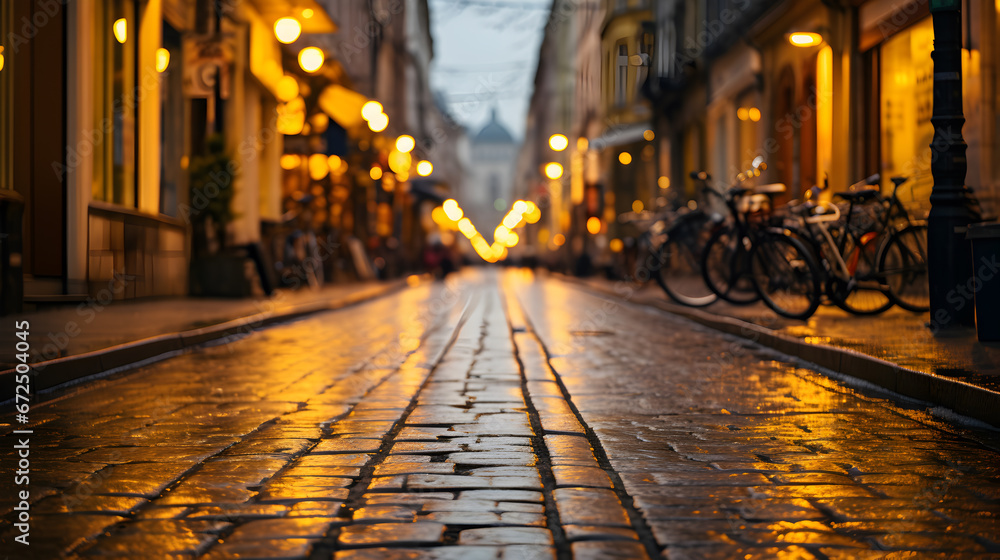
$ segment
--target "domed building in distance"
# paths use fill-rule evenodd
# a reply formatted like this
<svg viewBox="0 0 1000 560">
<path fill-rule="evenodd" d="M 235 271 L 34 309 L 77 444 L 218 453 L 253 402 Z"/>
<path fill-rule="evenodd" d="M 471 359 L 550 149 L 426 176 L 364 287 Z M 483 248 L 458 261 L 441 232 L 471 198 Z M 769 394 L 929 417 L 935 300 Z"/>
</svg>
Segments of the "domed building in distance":
<svg viewBox="0 0 1000 560">
<path fill-rule="evenodd" d="M 491 112 L 490 119 L 471 140 L 470 177 L 463 191 L 462 205 L 466 210 L 475 225 L 488 241 L 492 241 L 492 232 L 503 218 L 513 202 L 513 184 L 515 165 L 519 144 L 505 126 L 499 120 L 495 106 Z"/>
</svg>

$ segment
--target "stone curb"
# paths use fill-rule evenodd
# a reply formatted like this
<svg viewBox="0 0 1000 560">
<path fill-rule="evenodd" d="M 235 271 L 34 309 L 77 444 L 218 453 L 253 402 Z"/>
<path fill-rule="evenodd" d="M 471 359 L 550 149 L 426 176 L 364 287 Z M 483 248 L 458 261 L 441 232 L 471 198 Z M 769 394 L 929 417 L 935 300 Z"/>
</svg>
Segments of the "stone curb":
<svg viewBox="0 0 1000 560">
<path fill-rule="evenodd" d="M 367 302 L 400 290 L 408 286 L 406 280 L 402 279 L 384 285 L 380 285 L 333 300 L 304 303 L 279 312 L 265 311 L 206 327 L 155 336 L 85 353 L 32 364 L 30 390 L 33 401 L 39 401 L 39 396 L 57 389 L 84 382 L 88 379 L 106 375 L 169 357 L 188 349 L 227 338 L 242 336 L 264 327 L 325 311 L 337 310 Z M 15 390 L 16 369 L 0 371 L 0 407 L 12 403 Z"/>
<path fill-rule="evenodd" d="M 819 344 L 812 344 L 753 323 L 651 298 L 623 298 L 621 294 L 569 276 L 554 274 L 552 276 L 592 292 L 618 300 L 655 307 L 683 317 L 705 326 L 767 346 L 785 354 L 799 358 L 840 374 L 860 379 L 907 397 L 947 408 L 1000 428 L 1000 393 L 966 383 L 962 381 L 932 375 L 914 370 L 849 349 Z"/>
</svg>

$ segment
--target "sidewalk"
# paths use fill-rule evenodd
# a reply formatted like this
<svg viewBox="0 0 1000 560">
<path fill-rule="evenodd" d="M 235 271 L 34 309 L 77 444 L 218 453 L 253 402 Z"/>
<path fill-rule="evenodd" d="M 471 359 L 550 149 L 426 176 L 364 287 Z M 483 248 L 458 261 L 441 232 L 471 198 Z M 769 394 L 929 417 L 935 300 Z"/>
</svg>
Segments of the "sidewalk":
<svg viewBox="0 0 1000 560">
<path fill-rule="evenodd" d="M 33 394 L 92 375 L 103 373 L 220 338 L 240 336 L 259 327 L 315 312 L 339 308 L 375 298 L 406 286 L 407 278 L 383 283 L 357 283 L 332 285 L 316 290 L 280 290 L 270 297 L 237 299 L 181 297 L 111 303 L 105 306 L 96 301 L 10 316 L 9 320 L 28 321 L 34 374 Z M 7 387 L 12 381 L 14 355 L 5 353 L 0 356 L 0 386 Z"/>
<path fill-rule="evenodd" d="M 746 338 L 841 373 L 862 379 L 907 396 L 947 407 L 959 412 L 1000 425 L 1000 413 L 990 408 L 1000 408 L 1000 343 L 980 343 L 973 329 L 959 329 L 935 335 L 926 325 L 930 316 L 894 308 L 878 316 L 858 317 L 832 306 L 822 306 L 807 323 L 779 317 L 762 303 L 745 306 L 736 306 L 721 301 L 700 310 L 673 303 L 653 281 L 641 287 L 602 278 L 578 278 L 559 276 L 563 279 L 602 293 L 645 305 L 651 305 L 732 334 Z"/>
</svg>

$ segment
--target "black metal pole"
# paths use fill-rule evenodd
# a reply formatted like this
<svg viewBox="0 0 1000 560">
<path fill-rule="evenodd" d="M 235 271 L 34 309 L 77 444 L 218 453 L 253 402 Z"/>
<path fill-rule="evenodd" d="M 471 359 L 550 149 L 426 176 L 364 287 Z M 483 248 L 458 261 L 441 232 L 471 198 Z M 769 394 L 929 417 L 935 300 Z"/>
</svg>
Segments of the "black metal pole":
<svg viewBox="0 0 1000 560">
<path fill-rule="evenodd" d="M 933 105 L 932 121 L 935 132 L 931 146 L 934 186 L 930 197 L 931 209 L 928 221 L 928 273 L 931 319 L 931 328 L 935 330 L 958 326 L 974 326 L 974 307 L 969 286 L 972 275 L 971 246 L 964 236 L 968 224 L 980 220 L 972 193 L 964 183 L 967 171 L 966 144 L 961 133 L 965 120 L 963 112 L 961 44 L 961 0 L 931 0 L 934 34 L 934 49 L 932 53 L 934 64 Z"/>
</svg>

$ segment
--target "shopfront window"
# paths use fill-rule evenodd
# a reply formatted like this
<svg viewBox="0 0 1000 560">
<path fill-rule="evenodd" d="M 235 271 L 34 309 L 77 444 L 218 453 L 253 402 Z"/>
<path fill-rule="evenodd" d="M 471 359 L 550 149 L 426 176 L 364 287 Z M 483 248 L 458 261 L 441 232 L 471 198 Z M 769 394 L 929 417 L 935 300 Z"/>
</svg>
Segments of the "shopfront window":
<svg viewBox="0 0 1000 560">
<path fill-rule="evenodd" d="M 894 176 L 914 177 L 909 183 L 914 201 L 920 205 L 928 200 L 933 183 L 930 172 L 931 158 L 930 146 L 933 140 L 934 128 L 931 119 L 933 107 L 933 30 L 931 17 L 888 39 L 881 47 L 881 170 L 884 187 L 891 188 L 890 178 Z M 901 191 L 903 200 L 910 200 L 906 193 Z"/>
<path fill-rule="evenodd" d="M 95 3 L 96 23 L 94 47 L 97 70 L 95 82 L 95 134 L 89 135 L 94 141 L 95 159 L 93 193 L 94 199 L 130 207 L 136 207 L 136 109 L 138 93 L 136 87 L 137 17 L 133 0 L 112 0 Z"/>
</svg>

